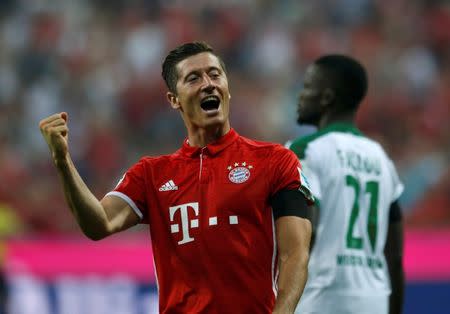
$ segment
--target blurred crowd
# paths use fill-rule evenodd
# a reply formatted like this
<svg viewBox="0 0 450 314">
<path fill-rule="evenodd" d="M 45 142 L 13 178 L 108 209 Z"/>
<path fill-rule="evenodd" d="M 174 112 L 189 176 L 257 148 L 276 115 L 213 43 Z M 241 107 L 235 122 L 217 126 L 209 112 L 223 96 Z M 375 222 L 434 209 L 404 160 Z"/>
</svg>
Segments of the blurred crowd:
<svg viewBox="0 0 450 314">
<path fill-rule="evenodd" d="M 311 128 L 296 126 L 296 104 L 305 66 L 320 55 L 328 53 L 347 53 L 359 59 L 368 69 L 370 88 L 358 117 L 358 126 L 368 135 L 380 141 L 394 160 L 406 188 L 401 200 L 409 227 L 450 227 L 450 5 L 448 1 L 418 0 L 192 0 L 188 1 L 152 0 L 1 0 L 0 9 L 0 212 L 9 212 L 0 217 L 10 217 L 21 232 L 27 234 L 59 234 L 76 232 L 77 227 L 63 199 L 63 194 L 47 148 L 38 128 L 39 120 L 50 114 L 65 111 L 69 114 L 70 147 L 73 158 L 82 176 L 95 195 L 100 197 L 113 188 L 123 172 L 141 156 L 170 153 L 177 149 L 186 135 L 179 114 L 171 109 L 165 98 L 166 89 L 161 78 L 161 62 L 168 51 L 185 41 L 206 40 L 226 62 L 231 88 L 231 125 L 243 136 L 283 143 L 297 136 L 311 132 Z"/>
</svg>

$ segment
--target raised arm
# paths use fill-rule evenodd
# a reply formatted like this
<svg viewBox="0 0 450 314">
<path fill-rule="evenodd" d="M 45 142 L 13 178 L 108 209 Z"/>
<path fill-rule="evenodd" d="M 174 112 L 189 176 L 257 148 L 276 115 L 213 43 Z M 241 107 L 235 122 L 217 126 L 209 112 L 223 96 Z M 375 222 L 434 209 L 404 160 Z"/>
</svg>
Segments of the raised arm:
<svg viewBox="0 0 450 314">
<path fill-rule="evenodd" d="M 306 218 L 310 213 L 310 209 L 307 204 L 306 199 L 300 191 L 283 191 L 276 195 L 272 203 L 275 219 L 276 237 L 278 249 L 278 262 L 279 266 L 278 289 L 277 297 L 273 313 L 294 313 L 296 307 L 302 294 L 307 280 L 308 272 L 308 265 L 312 227 L 311 222 Z"/>
<path fill-rule="evenodd" d="M 404 277 L 403 260 L 403 227 L 401 209 L 397 201 L 391 204 L 389 219 L 390 221 L 388 232 L 385 248 L 385 254 L 389 272 L 391 285 L 391 293 L 389 303 L 389 314 L 401 314 L 403 306 L 404 290 L 405 281 Z"/>
<path fill-rule="evenodd" d="M 79 174 L 70 156 L 68 142 L 68 135 L 69 131 L 67 125 L 68 117 L 67 113 L 63 112 L 48 117 L 40 121 L 40 130 L 48 145 L 64 190 L 65 198 L 71 210 L 83 232 L 86 236 L 93 240 L 99 240 L 109 235 L 119 231 L 124 230 L 138 223 L 140 218 L 128 204 L 119 198 L 112 196 L 108 196 L 99 201 L 92 193 L 86 185 Z"/>
</svg>

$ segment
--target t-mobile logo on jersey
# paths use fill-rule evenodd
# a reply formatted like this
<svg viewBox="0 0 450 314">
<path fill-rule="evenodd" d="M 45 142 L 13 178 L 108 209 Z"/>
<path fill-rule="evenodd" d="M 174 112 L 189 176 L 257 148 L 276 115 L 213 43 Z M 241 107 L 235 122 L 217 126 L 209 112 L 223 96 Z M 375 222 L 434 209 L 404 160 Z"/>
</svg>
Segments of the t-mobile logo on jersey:
<svg viewBox="0 0 450 314">
<path fill-rule="evenodd" d="M 183 204 L 175 206 L 169 208 L 170 217 L 170 221 L 173 222 L 174 220 L 174 215 L 179 209 L 181 216 L 181 226 L 183 237 L 181 241 L 178 241 L 178 244 L 182 244 L 194 241 L 194 238 L 191 237 L 189 233 L 189 228 L 198 228 L 199 224 L 198 219 L 189 220 L 188 209 L 192 208 L 197 217 L 199 213 L 198 203 L 186 203 L 188 204 Z M 171 224 L 171 233 L 179 233 L 179 224 Z"/>
<path fill-rule="evenodd" d="M 177 241 L 179 245 L 187 243 L 194 241 L 194 239 L 189 233 L 189 228 L 199 228 L 199 219 L 189 219 L 189 209 L 193 210 L 195 217 L 199 217 L 199 207 L 197 202 L 193 202 L 170 207 L 169 209 L 170 219 L 171 222 L 174 222 L 174 217 L 176 212 L 179 211 L 181 218 L 181 230 L 183 237 L 181 241 Z M 176 223 L 171 224 L 171 233 L 176 233 L 180 232 L 180 224 Z M 230 225 L 238 224 L 238 216 L 232 215 L 234 216 L 229 216 L 228 220 Z M 214 226 L 218 224 L 217 217 L 209 217 L 209 226 Z"/>
</svg>

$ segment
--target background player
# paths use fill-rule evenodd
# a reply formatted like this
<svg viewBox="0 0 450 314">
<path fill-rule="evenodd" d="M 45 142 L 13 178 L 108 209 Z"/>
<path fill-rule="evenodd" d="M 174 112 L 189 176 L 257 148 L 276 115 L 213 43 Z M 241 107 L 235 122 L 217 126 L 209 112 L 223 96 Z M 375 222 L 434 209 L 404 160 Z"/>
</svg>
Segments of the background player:
<svg viewBox="0 0 450 314">
<path fill-rule="evenodd" d="M 293 153 L 279 145 L 253 141 L 240 136 L 229 125 L 229 104 L 230 96 L 225 68 L 220 58 L 205 43 L 188 43 L 170 51 L 163 64 L 163 75 L 169 90 L 167 97 L 172 107 L 179 111 L 186 127 L 188 136 L 180 150 L 171 155 L 143 158 L 129 169 L 113 191 L 109 193 L 100 201 L 90 192 L 78 173 L 71 159 L 68 148 L 67 113 L 54 114 L 40 122 L 41 131 L 48 144 L 64 188 L 66 199 L 83 232 L 90 238 L 96 240 L 126 229 L 140 222 L 149 223 L 159 290 L 160 313 L 272 313 L 293 313 L 305 284 L 311 228 L 310 222 L 303 218 L 307 210 L 307 200 L 310 196 L 308 188 L 302 184 L 299 161 Z"/>
<path fill-rule="evenodd" d="M 289 146 L 301 160 L 319 209 L 319 217 L 317 230 L 309 264 L 309 277 L 305 291 L 298 308 L 298 313 L 388 313 L 401 313 L 404 281 L 402 262 L 403 243 L 401 213 L 397 200 L 403 189 L 393 164 L 379 144 L 363 135 L 353 123 L 359 105 L 366 94 L 368 84 L 365 69 L 356 61 L 344 55 L 328 55 L 320 58 L 307 68 L 304 78 L 304 87 L 299 96 L 298 119 L 299 124 L 311 124 L 318 127 L 318 131 L 311 135 L 297 139 Z M 388 300 L 391 288 L 390 305 Z"/>
</svg>

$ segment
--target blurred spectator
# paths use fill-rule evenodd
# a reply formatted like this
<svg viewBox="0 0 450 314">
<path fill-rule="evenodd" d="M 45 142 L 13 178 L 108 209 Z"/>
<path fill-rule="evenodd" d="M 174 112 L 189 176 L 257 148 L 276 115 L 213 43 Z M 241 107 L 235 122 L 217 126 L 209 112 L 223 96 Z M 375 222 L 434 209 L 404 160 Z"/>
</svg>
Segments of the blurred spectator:
<svg viewBox="0 0 450 314">
<path fill-rule="evenodd" d="M 440 180 L 428 190 L 426 194 L 420 201 L 416 203 L 406 221 L 411 227 L 426 227 L 435 229 L 450 226 L 450 221 L 450 169 L 443 173 Z"/>
<path fill-rule="evenodd" d="M 0 174 L 0 203 L 10 204 L 24 222 L 29 233 L 69 233 L 77 229 L 64 204 L 55 171 L 49 166 L 47 149 L 38 132 L 38 121 L 46 115 L 66 110 L 73 121 L 70 133 L 75 160 L 83 176 L 99 197 L 113 186 L 126 166 L 144 154 L 163 154 L 178 148 L 183 139 L 182 126 L 161 92 L 164 88 L 160 75 L 160 60 L 167 51 L 182 42 L 206 39 L 227 60 L 228 76 L 232 76 L 233 126 L 244 135 L 258 139 L 283 142 L 309 130 L 293 126 L 297 93 L 305 65 L 323 53 L 347 53 L 362 61 L 369 70 L 370 80 L 369 94 L 358 116 L 359 128 L 382 142 L 396 163 L 406 186 L 404 201 L 405 214 L 413 226 L 450 225 L 448 214 L 448 171 L 450 143 L 450 8 L 448 1 L 400 0 L 350 0 L 216 1 L 194 0 L 186 4 L 179 1 L 102 1 L 62 0 L 57 2 L 45 0 L 32 1 L 0 1 Z"/>
</svg>

